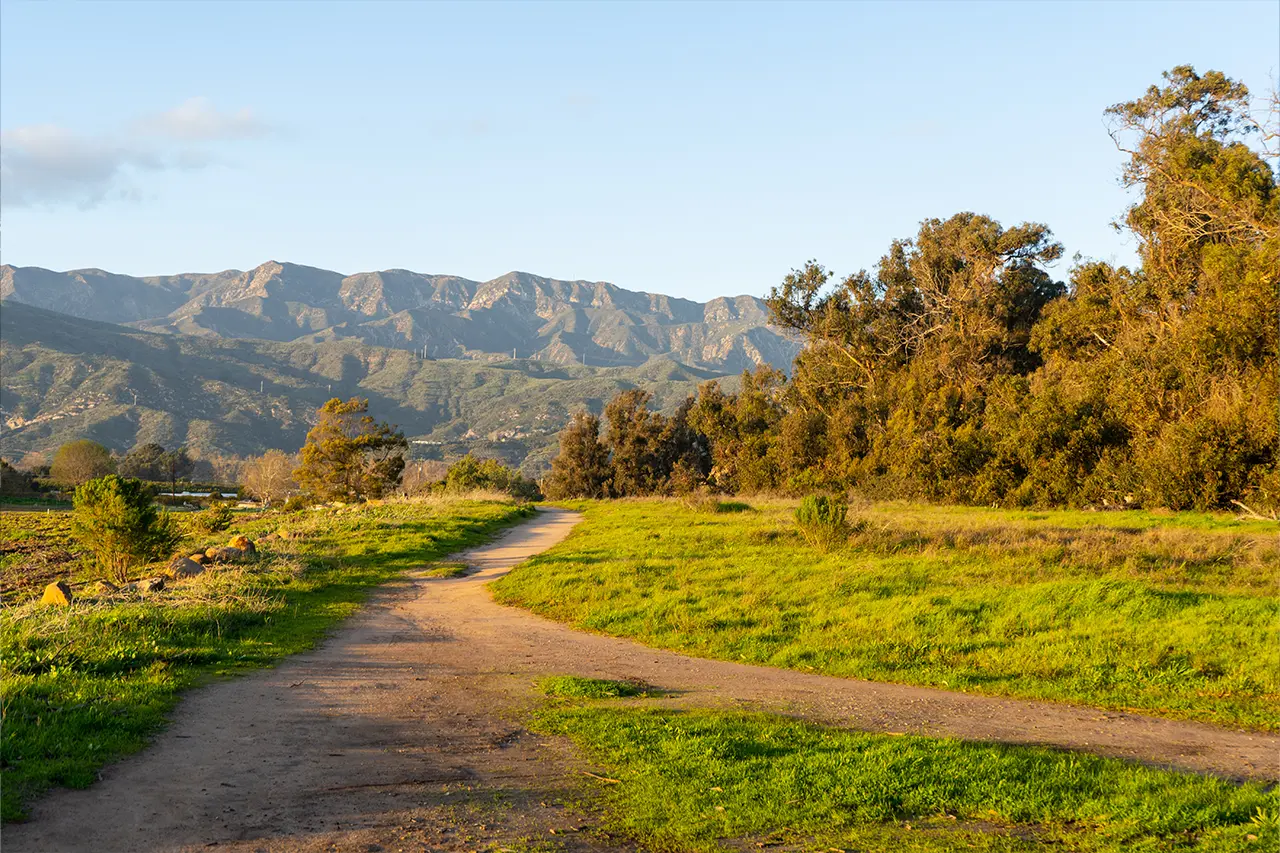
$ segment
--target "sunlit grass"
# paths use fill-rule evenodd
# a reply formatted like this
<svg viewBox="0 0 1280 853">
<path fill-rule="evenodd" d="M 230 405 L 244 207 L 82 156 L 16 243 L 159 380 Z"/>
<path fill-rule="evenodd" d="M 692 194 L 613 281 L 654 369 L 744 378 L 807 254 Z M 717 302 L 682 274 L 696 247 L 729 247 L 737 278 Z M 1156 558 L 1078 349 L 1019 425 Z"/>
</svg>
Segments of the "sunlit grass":
<svg viewBox="0 0 1280 853">
<path fill-rule="evenodd" d="M 636 681 L 596 679 L 571 676 L 552 676 L 539 681 L 539 685 L 546 696 L 561 698 L 604 699 L 609 698 L 646 696 L 651 692 L 649 686 Z"/>
<path fill-rule="evenodd" d="M 608 829 L 658 851 L 696 851 L 780 846 L 784 849 L 881 851 L 1038 850 L 1046 846 L 1066 851 L 1272 851 L 1280 841 L 1280 796 L 1255 784 L 1239 786 L 1207 777 L 1156 770 L 1116 760 L 1043 749 L 827 729 L 773 716 L 712 711 L 682 711 L 610 707 L 596 703 L 542 711 L 535 725 L 540 731 L 572 737 L 594 764 Z"/>
<path fill-rule="evenodd" d="M 791 505 L 753 502 L 753 511 L 726 515 L 695 512 L 674 500 L 581 503 L 587 518 L 563 544 L 527 562 L 493 585 L 497 599 L 585 629 L 630 638 L 684 653 L 858 678 L 919 684 L 974 692 L 1065 701 L 1262 729 L 1280 729 L 1280 650 L 1273 637 L 1280 620 L 1275 566 L 1280 563 L 1280 525 L 1196 514 L 1020 512 L 888 504 L 852 510 L 860 530 L 845 549 L 823 555 L 806 546 L 793 530 Z"/>
<path fill-rule="evenodd" d="M 297 537 L 266 544 L 262 560 L 250 566 L 204 574 L 150 599 L 80 600 L 67 609 L 45 608 L 33 603 L 0 609 L 0 653 L 3 657 L 3 730 L 0 734 L 0 769 L 3 773 L 3 819 L 17 819 L 30 799 L 50 786 L 82 787 L 90 784 L 104 762 L 141 748 L 162 723 L 182 690 L 206 678 L 273 664 L 288 655 L 311 648 L 337 622 L 358 610 L 374 586 L 481 540 L 533 511 L 507 503 L 452 502 L 432 505 L 409 504 L 241 518 L 231 530 L 208 539 L 223 542 L 236 532 L 257 536 L 282 527 Z"/>
</svg>

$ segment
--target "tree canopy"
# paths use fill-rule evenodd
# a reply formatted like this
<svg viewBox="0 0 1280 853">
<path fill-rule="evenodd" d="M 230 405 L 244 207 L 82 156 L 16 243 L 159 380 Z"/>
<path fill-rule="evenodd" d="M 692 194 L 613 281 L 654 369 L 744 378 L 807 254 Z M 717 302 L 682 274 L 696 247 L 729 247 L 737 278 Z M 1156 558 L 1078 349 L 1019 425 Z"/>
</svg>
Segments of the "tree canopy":
<svg viewBox="0 0 1280 853">
<path fill-rule="evenodd" d="M 1138 98 L 1106 109 L 1110 132 L 1126 161 L 1121 181 L 1137 195 L 1118 225 L 1134 235 L 1142 263 L 1132 268 L 1076 257 L 1062 282 L 1052 272 L 1064 249 L 1046 225 L 1029 221 L 1009 227 L 972 211 L 923 221 L 914 236 L 893 241 L 875 267 L 840 279 L 814 259 L 789 273 L 767 298 L 773 322 L 806 341 L 789 378 L 766 367 L 744 375 L 736 393 L 709 382 L 682 410 L 683 448 L 702 448 L 711 462 L 694 482 L 733 492 L 857 487 L 878 494 L 984 504 L 1280 508 L 1280 389 L 1276 386 L 1280 351 L 1280 195 L 1271 161 L 1280 138 L 1274 108 L 1267 123 L 1252 116 L 1250 90 L 1220 73 L 1178 66 Z M 644 392 L 627 391 L 605 410 L 610 490 L 619 496 L 674 491 L 669 460 L 677 453 L 662 415 L 646 411 Z M 584 459 L 588 425 L 575 421 L 562 438 L 562 457 Z"/>
<path fill-rule="evenodd" d="M 309 431 L 300 455 L 300 464 L 292 476 L 302 489 L 323 500 L 353 500 L 380 497 L 396 485 L 404 465 L 404 453 L 409 446 L 404 434 L 385 422 L 379 423 L 368 412 L 368 400 L 354 397 L 345 402 L 337 398 L 330 399 L 319 411 L 317 424 Z"/>
<path fill-rule="evenodd" d="M 54 456 L 50 469 L 50 477 L 57 483 L 64 486 L 76 486 L 98 477 L 113 473 L 115 469 L 115 461 L 106 447 L 94 441 L 84 439 L 66 443 L 60 447 Z"/>
</svg>

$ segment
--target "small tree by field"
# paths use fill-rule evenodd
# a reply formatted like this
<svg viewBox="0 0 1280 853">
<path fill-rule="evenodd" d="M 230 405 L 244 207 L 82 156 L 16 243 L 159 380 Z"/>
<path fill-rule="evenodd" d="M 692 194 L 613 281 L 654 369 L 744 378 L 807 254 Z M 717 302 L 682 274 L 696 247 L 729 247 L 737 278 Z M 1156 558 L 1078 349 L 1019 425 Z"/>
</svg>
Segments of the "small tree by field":
<svg viewBox="0 0 1280 853">
<path fill-rule="evenodd" d="M 131 570 L 137 566 L 168 556 L 182 539 L 168 513 L 159 513 L 142 481 L 110 475 L 83 483 L 75 492 L 72 531 L 97 566 L 118 582 L 125 583 Z"/>
<path fill-rule="evenodd" d="M 465 492 L 481 490 L 490 490 L 503 492 L 517 498 L 531 500 L 539 497 L 537 485 L 526 479 L 518 472 L 493 459 L 481 460 L 469 454 L 449 467 L 445 480 L 446 490 L 452 492 Z"/>
<path fill-rule="evenodd" d="M 298 463 L 297 458 L 278 450 L 271 450 L 261 456 L 249 459 L 241 469 L 241 483 L 249 494 L 261 500 L 266 506 L 285 499 L 298 488 L 292 474 Z"/>
<path fill-rule="evenodd" d="M 66 443 L 59 448 L 54 457 L 50 471 L 51 478 L 57 483 L 64 486 L 77 486 L 88 481 L 115 472 L 115 462 L 107 448 L 96 442 L 85 439 Z"/>
<path fill-rule="evenodd" d="M 167 452 L 162 445 L 155 443 L 146 443 L 138 446 L 129 451 L 120 461 L 116 471 L 123 477 L 130 477 L 145 480 L 156 481 L 167 478 L 164 464 L 164 458 Z"/>
<path fill-rule="evenodd" d="M 169 483 L 171 492 L 176 492 L 176 485 L 179 480 L 189 479 L 194 468 L 194 464 L 185 448 L 180 447 L 173 450 L 166 450 L 162 445 L 155 443 L 147 443 L 134 448 L 119 463 L 117 471 L 121 476 L 137 478 L 150 481 L 165 481 Z"/>
<path fill-rule="evenodd" d="M 428 494 L 439 484 L 444 482 L 448 473 L 449 466 L 441 460 L 420 460 L 407 464 L 403 472 L 400 483 L 400 492 L 409 497 Z"/>
<path fill-rule="evenodd" d="M 600 418 L 585 412 L 576 413 L 560 435 L 560 452 L 552 462 L 552 471 L 545 484 L 547 496 L 552 499 L 577 498 L 603 498 L 609 496 L 609 486 L 612 476 L 608 447 L 600 440 Z"/>
<path fill-rule="evenodd" d="M 0 459 L 0 495 L 11 496 L 26 496 L 36 493 L 36 488 L 32 475 L 9 464 L 7 460 Z"/>
<path fill-rule="evenodd" d="M 368 400 L 354 397 L 345 402 L 337 398 L 331 399 L 319 411 L 319 422 L 309 431 L 294 478 L 301 488 L 324 500 L 352 500 L 381 497 L 397 483 L 404 466 L 404 453 L 409 446 L 404 434 L 385 422 L 379 424 L 368 413 Z"/>
</svg>

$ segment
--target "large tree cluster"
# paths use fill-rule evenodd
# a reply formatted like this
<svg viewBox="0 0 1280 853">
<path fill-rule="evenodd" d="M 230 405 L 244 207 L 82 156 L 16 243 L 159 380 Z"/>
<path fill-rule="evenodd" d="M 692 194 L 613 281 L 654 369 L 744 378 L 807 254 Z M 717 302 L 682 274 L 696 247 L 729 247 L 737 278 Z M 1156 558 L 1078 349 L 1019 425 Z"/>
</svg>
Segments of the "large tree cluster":
<svg viewBox="0 0 1280 853">
<path fill-rule="evenodd" d="M 1279 128 L 1252 118 L 1249 90 L 1221 74 L 1180 66 L 1138 99 L 1106 110 L 1113 138 L 1128 158 L 1122 180 L 1136 195 L 1121 224 L 1136 240 L 1141 263 L 1135 268 L 1076 258 L 1064 285 L 1046 269 L 1064 253 L 1047 226 L 1030 222 L 1007 228 L 988 217 L 968 212 L 923 222 L 915 238 L 894 241 L 875 267 L 838 280 L 815 260 L 794 271 L 768 295 L 773 321 L 807 341 L 789 379 L 767 367 L 746 375 L 736 394 L 709 383 L 672 420 L 647 411 L 639 391 L 622 395 L 606 408 L 604 437 L 593 417 L 581 416 L 567 427 L 551 482 L 557 493 L 598 496 L 676 492 L 690 480 L 731 492 L 857 487 L 879 494 L 985 504 L 1226 508 L 1237 502 L 1272 511 L 1280 504 L 1277 365 L 1280 361 L 1280 194 L 1271 162 Z"/>
</svg>

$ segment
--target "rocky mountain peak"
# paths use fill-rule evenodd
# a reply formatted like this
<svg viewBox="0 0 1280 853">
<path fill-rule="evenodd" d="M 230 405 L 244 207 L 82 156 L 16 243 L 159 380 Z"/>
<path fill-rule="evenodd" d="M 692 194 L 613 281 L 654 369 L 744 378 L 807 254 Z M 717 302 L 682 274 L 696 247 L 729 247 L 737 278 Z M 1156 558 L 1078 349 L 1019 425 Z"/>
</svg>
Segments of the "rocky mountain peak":
<svg viewBox="0 0 1280 853">
<path fill-rule="evenodd" d="M 4 298 L 73 316 L 125 324 L 148 330 L 230 338 L 257 338 L 283 342 L 354 339 L 389 348 L 405 349 L 432 357 L 518 357 L 562 363 L 638 365 L 653 357 L 666 357 L 704 370 L 734 372 L 765 361 L 787 369 L 799 344 L 768 326 L 764 303 L 750 296 L 726 297 L 705 304 L 660 294 L 630 291 L 609 282 L 555 279 L 515 270 L 486 282 L 396 269 L 348 274 L 272 259 L 252 269 L 139 278 L 86 269 L 60 273 L 33 267 L 0 267 L 0 291 Z"/>
</svg>

